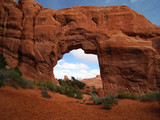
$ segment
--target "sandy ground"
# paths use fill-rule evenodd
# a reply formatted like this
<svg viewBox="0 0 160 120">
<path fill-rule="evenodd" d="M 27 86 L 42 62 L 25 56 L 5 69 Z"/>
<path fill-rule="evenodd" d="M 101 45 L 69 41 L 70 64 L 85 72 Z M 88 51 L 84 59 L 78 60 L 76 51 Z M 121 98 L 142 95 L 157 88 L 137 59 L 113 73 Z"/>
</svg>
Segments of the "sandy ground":
<svg viewBox="0 0 160 120">
<path fill-rule="evenodd" d="M 43 98 L 38 87 L 33 90 L 28 89 L 26 90 L 20 88 L 17 90 L 8 86 L 4 87 L 0 88 L 0 120 L 160 120 L 160 107 L 158 103 L 156 102 L 147 102 L 143 103 L 139 101 L 125 100 L 120 100 L 118 105 L 116 105 L 111 109 L 113 110 L 104 110 L 101 105 L 88 105 L 77 103 L 77 99 L 69 98 L 64 95 L 63 95 L 56 93 L 49 92 L 49 93 L 52 97 L 51 99 L 47 99 Z M 87 98 L 87 96 L 84 97 Z"/>
</svg>

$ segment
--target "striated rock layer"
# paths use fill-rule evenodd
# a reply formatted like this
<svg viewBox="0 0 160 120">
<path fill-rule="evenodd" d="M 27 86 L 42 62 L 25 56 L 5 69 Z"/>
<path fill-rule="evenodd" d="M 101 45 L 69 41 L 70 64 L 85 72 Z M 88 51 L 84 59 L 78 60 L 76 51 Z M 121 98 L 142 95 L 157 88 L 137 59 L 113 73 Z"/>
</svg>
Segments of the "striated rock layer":
<svg viewBox="0 0 160 120">
<path fill-rule="evenodd" d="M 145 17 L 126 6 L 99 7 L 89 6 L 84 6 L 74 7 L 58 10 L 44 8 L 38 3 L 32 0 L 21 0 L 17 3 L 13 0 L 0 0 L 0 53 L 4 54 L 10 67 L 19 66 L 26 78 L 40 80 L 42 79 L 47 80 L 56 81 L 52 72 L 54 67 L 64 54 L 74 49 L 82 48 L 87 53 L 95 54 L 98 56 L 103 86 L 105 93 L 113 91 L 123 90 L 129 92 L 141 93 L 155 89 L 158 86 L 160 86 L 160 61 L 159 57 L 160 49 L 160 27 L 152 24 Z"/>
</svg>

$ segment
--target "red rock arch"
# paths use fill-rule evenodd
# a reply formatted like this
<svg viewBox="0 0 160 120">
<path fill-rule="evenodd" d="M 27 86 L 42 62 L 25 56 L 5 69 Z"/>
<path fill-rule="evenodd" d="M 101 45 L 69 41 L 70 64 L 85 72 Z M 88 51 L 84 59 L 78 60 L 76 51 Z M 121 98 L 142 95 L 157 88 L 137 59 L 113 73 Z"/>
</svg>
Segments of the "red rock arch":
<svg viewBox="0 0 160 120">
<path fill-rule="evenodd" d="M 125 6 L 99 7 L 90 6 L 80 7 L 75 7 L 58 10 L 44 8 L 38 3 L 32 0 L 19 0 L 19 3 L 14 2 L 14 0 L 1 0 L 0 5 L 0 53 L 3 53 L 7 59 L 9 66 L 19 66 L 25 77 L 32 79 L 40 80 L 42 79 L 55 81 L 52 71 L 53 67 L 56 65 L 58 60 L 62 58 L 63 55 L 73 49 L 82 48 L 87 53 L 97 54 L 99 61 L 101 75 L 105 92 L 108 92 L 120 90 L 139 93 L 154 89 L 160 85 L 159 71 L 159 53 L 160 27 L 152 24 L 145 17 L 129 8 Z"/>
</svg>

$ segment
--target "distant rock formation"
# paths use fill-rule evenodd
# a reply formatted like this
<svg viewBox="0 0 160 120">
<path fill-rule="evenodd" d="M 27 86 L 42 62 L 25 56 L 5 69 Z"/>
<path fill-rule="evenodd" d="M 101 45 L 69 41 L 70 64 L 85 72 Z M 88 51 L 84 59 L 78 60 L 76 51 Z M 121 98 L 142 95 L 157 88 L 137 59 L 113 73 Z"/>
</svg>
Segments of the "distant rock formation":
<svg viewBox="0 0 160 120">
<path fill-rule="evenodd" d="M 64 75 L 64 81 L 70 80 L 69 79 L 67 75 Z"/>
<path fill-rule="evenodd" d="M 86 85 L 92 87 L 90 86 L 95 86 L 96 89 L 101 88 L 103 88 L 102 84 L 102 80 L 100 75 L 95 76 L 97 77 L 91 78 L 86 79 L 88 78 L 86 78 L 80 81 L 83 82 L 86 84 Z"/>
<path fill-rule="evenodd" d="M 33 0 L 19 0 L 19 4 L 13 0 L 0 0 L 0 53 L 4 54 L 10 67 L 19 66 L 24 76 L 30 79 L 41 80 L 48 80 L 57 82 L 53 74 L 53 68 L 66 52 L 67 53 L 74 49 L 82 48 L 85 52 L 85 53 L 96 54 L 98 57 L 102 82 L 105 93 L 121 90 L 129 92 L 142 93 L 148 91 L 153 90 L 160 85 L 160 27 L 155 25 L 148 21 L 145 17 L 126 6 L 97 7 L 91 6 L 81 6 L 68 8 L 57 10 L 42 7 L 41 5 Z"/>
</svg>

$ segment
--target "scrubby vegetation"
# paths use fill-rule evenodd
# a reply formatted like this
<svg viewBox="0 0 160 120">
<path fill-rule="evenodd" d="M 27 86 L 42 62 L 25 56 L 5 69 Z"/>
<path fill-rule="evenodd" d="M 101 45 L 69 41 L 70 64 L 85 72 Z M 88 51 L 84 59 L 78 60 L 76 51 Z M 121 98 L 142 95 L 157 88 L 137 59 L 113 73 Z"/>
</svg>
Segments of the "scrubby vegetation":
<svg viewBox="0 0 160 120">
<path fill-rule="evenodd" d="M 58 92 L 62 94 L 67 95 L 69 97 L 77 98 L 78 99 L 82 99 L 83 97 L 83 93 L 79 90 L 84 88 L 85 84 L 77 80 L 73 77 L 72 76 L 72 80 L 66 81 L 59 81 L 60 85 L 60 86 L 55 85 L 50 81 L 46 81 L 42 80 L 38 81 L 27 80 L 26 78 L 22 77 L 22 73 L 18 67 L 16 66 L 17 67 L 7 69 L 6 67 L 7 65 L 7 61 L 6 63 L 5 58 L 1 53 L 0 55 L 0 87 L 1 87 L 7 84 L 7 82 L 11 86 L 17 89 L 19 88 L 17 87 L 21 87 L 25 89 L 28 88 L 33 89 L 36 84 L 37 87 L 38 85 L 41 90 L 42 95 L 47 98 L 48 98 L 52 97 L 48 95 L 47 90 L 49 90 L 53 92 Z"/>
<path fill-rule="evenodd" d="M 7 61 L 6 63 L 5 58 L 1 53 L 0 56 L 0 87 L 1 87 L 7 84 L 7 83 L 11 83 L 9 84 L 17 89 L 18 87 L 19 86 L 25 89 L 26 88 L 34 88 L 34 85 L 32 81 L 30 80 L 28 80 L 22 77 L 22 73 L 18 67 L 16 66 L 17 67 L 7 69 L 6 67 L 7 65 Z"/>
<path fill-rule="evenodd" d="M 111 108 L 114 104 L 118 104 L 118 100 L 116 96 L 112 94 L 107 94 L 106 97 L 99 97 L 92 93 L 90 93 L 91 97 L 90 100 L 93 100 L 94 103 L 98 105 L 101 104 L 103 104 L 104 108 L 103 106 L 104 109 L 109 109 L 107 110 L 111 109 Z"/>
<path fill-rule="evenodd" d="M 51 98 L 51 97 L 48 93 L 46 89 L 42 90 L 44 89 L 41 89 L 41 94 L 42 94 L 44 98 Z"/>
<path fill-rule="evenodd" d="M 104 105 L 104 109 L 109 109 L 107 110 L 111 109 L 111 108 L 114 104 L 118 104 L 118 100 L 115 95 L 111 94 L 108 94 L 105 98 L 105 100 L 103 104 Z"/>
<path fill-rule="evenodd" d="M 82 99 L 83 98 L 83 94 L 80 90 L 81 88 L 82 90 L 85 86 L 86 85 L 78 80 L 76 80 L 73 76 L 71 80 L 64 81 L 62 80 L 58 80 L 60 85 L 62 86 L 57 88 L 57 92 L 62 93 L 60 94 L 65 94 L 69 97 L 73 97 L 78 99 Z"/>
<path fill-rule="evenodd" d="M 95 94 L 90 91 L 89 93 L 91 96 L 89 100 L 92 100 L 94 104 L 98 105 L 102 104 L 104 109 L 109 109 L 107 110 L 111 109 L 114 104 L 118 104 L 118 99 L 130 99 L 134 100 L 147 101 L 158 101 L 160 105 L 160 89 L 158 89 L 158 90 L 154 92 L 150 92 L 140 96 L 136 96 L 135 94 L 122 92 L 118 92 L 118 94 L 116 95 L 111 94 L 107 94 L 106 97 L 99 97 Z"/>
<path fill-rule="evenodd" d="M 119 99 L 128 99 L 137 100 L 138 98 L 135 94 L 131 93 L 126 93 L 122 91 L 119 91 L 117 97 Z"/>
<path fill-rule="evenodd" d="M 158 101 L 160 105 L 160 89 L 159 89 L 155 92 L 149 92 L 145 94 L 140 96 L 140 100 L 143 101 Z"/>
<path fill-rule="evenodd" d="M 83 88 L 87 85 L 86 84 L 76 79 L 75 79 L 72 75 L 71 80 L 64 81 L 62 80 L 58 80 L 60 85 L 67 84 L 69 86 L 71 86 L 76 87 L 80 89 L 85 89 Z"/>
<path fill-rule="evenodd" d="M 0 54 L 0 69 L 5 69 L 8 64 L 7 63 L 4 56 L 2 55 L 4 54 Z"/>
<path fill-rule="evenodd" d="M 24 88 L 24 89 L 27 88 L 34 88 L 34 86 L 33 81 L 25 79 L 26 78 L 23 78 L 21 73 L 20 72 L 19 68 L 17 66 L 15 70 L 15 68 L 5 69 L 0 69 L 0 87 L 1 87 L 7 84 L 8 83 L 10 83 L 10 85 L 16 88 L 18 88 L 18 86 Z"/>
</svg>

